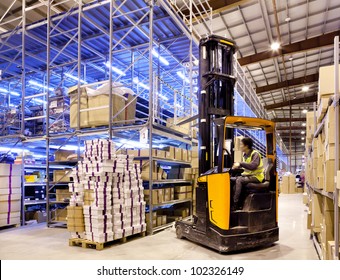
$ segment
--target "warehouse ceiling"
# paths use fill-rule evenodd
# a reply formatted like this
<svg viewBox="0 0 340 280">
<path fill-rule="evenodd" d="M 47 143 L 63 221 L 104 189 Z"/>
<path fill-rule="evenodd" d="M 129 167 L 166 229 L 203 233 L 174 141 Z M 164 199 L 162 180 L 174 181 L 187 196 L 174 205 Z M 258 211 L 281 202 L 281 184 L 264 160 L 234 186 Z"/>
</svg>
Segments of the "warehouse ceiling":
<svg viewBox="0 0 340 280">
<path fill-rule="evenodd" d="M 212 28 L 214 33 L 235 40 L 239 48 L 238 56 L 240 64 L 245 68 L 248 77 L 271 118 L 280 120 L 276 126 L 288 129 L 290 119 L 292 119 L 293 133 L 299 134 L 304 128 L 301 118 L 305 118 L 304 109 L 312 110 L 318 89 L 318 71 L 319 67 L 333 64 L 333 39 L 335 35 L 340 35 L 340 0 L 250 0 L 246 1 L 226 0 L 210 0 L 209 3 L 213 10 Z M 276 52 L 271 50 L 272 42 L 280 42 L 280 49 Z M 196 27 L 202 36 L 207 33 L 207 28 L 202 25 Z M 293 143 L 298 140 L 297 148 L 304 149 L 301 139 L 292 139 Z M 289 138 L 283 138 L 288 148 Z M 290 113 L 290 103 L 292 108 Z"/>
</svg>

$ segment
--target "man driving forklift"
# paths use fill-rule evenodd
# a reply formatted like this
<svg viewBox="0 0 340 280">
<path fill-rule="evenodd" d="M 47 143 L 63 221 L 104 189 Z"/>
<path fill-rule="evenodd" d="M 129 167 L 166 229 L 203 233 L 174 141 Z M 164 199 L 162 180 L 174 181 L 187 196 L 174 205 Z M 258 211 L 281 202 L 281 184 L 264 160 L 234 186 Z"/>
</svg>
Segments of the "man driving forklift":
<svg viewBox="0 0 340 280">
<path fill-rule="evenodd" d="M 246 186 L 249 183 L 259 183 L 263 182 L 264 178 L 264 168 L 262 159 L 261 155 L 257 150 L 253 149 L 253 139 L 246 137 L 241 140 L 240 147 L 243 154 L 243 162 L 235 162 L 232 168 L 235 169 L 243 168 L 244 172 L 236 178 L 236 181 L 234 187 L 233 203 L 232 207 L 232 211 L 235 211 L 241 208 L 240 202 L 240 198 L 242 190 L 242 187 Z"/>
</svg>

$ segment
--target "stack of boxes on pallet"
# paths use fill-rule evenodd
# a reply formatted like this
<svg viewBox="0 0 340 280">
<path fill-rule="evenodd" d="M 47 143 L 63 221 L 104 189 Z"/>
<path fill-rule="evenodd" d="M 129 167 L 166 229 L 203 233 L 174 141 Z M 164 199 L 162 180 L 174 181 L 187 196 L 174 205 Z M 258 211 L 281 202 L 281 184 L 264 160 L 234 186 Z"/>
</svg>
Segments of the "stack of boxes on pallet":
<svg viewBox="0 0 340 280">
<path fill-rule="evenodd" d="M 140 169 L 139 165 L 133 162 L 133 157 L 126 155 L 116 154 L 113 142 L 108 140 L 92 140 L 86 142 L 84 161 L 79 163 L 77 169 L 74 170 L 76 178 L 74 187 L 81 191 L 83 186 L 84 192 L 83 198 L 84 202 L 83 210 L 84 214 L 85 238 L 95 242 L 106 242 L 122 238 L 145 231 L 146 230 L 145 217 L 145 206 Z"/>
<path fill-rule="evenodd" d="M 13 164 L 0 164 L 0 227 L 11 225 L 16 225 L 20 224 L 21 197 L 21 165 Z"/>
<path fill-rule="evenodd" d="M 293 174 L 288 174 L 290 175 L 286 175 L 282 176 L 282 178 L 280 186 L 280 192 L 284 194 L 289 194 L 302 193 L 303 191 L 303 189 L 301 188 L 297 188 L 296 181 L 296 176 Z"/>
<path fill-rule="evenodd" d="M 308 112 L 306 118 L 306 125 L 307 129 L 306 138 L 306 182 L 315 189 L 329 193 L 334 192 L 335 184 L 335 147 L 335 133 L 336 129 L 335 122 L 335 112 L 340 108 L 332 106 L 332 97 L 334 94 L 334 66 L 320 67 L 319 75 L 318 109 L 314 118 L 314 112 Z M 307 222 L 307 227 L 311 229 L 312 233 L 316 234 L 321 245 L 323 255 L 323 259 L 332 259 L 332 250 L 334 250 L 334 205 L 332 200 L 323 194 L 310 192 L 312 194 L 305 198 L 305 202 L 309 205 L 309 210 Z M 323 122 L 323 125 L 316 139 L 314 138 L 315 128 L 319 128 Z M 338 181 L 340 176 L 337 176 Z"/>
</svg>

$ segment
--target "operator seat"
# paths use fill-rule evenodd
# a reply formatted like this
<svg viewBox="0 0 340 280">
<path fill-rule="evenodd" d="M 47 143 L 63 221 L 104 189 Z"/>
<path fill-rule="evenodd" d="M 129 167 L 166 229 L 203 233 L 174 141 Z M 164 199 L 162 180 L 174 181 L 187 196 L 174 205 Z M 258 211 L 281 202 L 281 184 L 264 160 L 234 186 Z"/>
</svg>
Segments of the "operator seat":
<svg viewBox="0 0 340 280">
<path fill-rule="evenodd" d="M 245 188 L 248 193 L 255 193 L 264 192 L 268 192 L 270 191 L 270 187 L 271 173 L 272 175 L 274 165 L 272 159 L 267 159 L 267 164 L 265 168 L 264 173 L 265 177 L 263 182 L 259 183 L 248 183 Z"/>
</svg>

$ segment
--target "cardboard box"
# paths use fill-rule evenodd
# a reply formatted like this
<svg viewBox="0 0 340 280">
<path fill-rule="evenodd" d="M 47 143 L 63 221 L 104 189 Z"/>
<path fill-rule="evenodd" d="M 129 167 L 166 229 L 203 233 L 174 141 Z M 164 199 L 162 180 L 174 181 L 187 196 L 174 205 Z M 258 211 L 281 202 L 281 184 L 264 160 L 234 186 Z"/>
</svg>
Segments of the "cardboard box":
<svg viewBox="0 0 340 280">
<path fill-rule="evenodd" d="M 329 97 L 321 97 L 319 101 L 319 104 L 317 114 L 317 119 L 319 123 L 320 123 L 325 115 L 326 112 L 328 107 Z"/>
<path fill-rule="evenodd" d="M 10 225 L 20 225 L 20 212 L 18 211 L 12 211 L 8 214 L 9 213 L 0 213 L 0 227 Z"/>
<path fill-rule="evenodd" d="M 78 105 L 77 86 L 76 86 L 69 88 L 70 102 L 70 127 L 73 128 L 77 128 L 78 112 Z M 80 107 L 80 109 L 88 109 L 88 100 L 86 90 L 86 88 L 81 88 Z M 89 127 L 89 112 L 87 111 L 83 111 L 85 112 L 80 112 L 80 127 L 82 128 Z"/>
<path fill-rule="evenodd" d="M 68 189 L 56 189 L 56 201 L 64 201 L 66 199 L 70 199 L 71 195 L 71 194 Z"/>
<path fill-rule="evenodd" d="M 157 226 L 161 226 L 162 224 L 162 216 L 157 216 Z"/>
<path fill-rule="evenodd" d="M 174 211 L 174 215 L 177 216 L 184 218 L 189 216 L 190 212 L 189 208 L 181 208 L 179 209 L 175 209 Z"/>
<path fill-rule="evenodd" d="M 283 176 L 282 179 L 280 187 L 281 187 L 281 193 L 286 194 L 290 193 L 289 192 L 289 176 Z"/>
<path fill-rule="evenodd" d="M 46 212 L 36 211 L 34 215 L 34 220 L 38 221 L 36 222 L 39 223 L 43 223 L 47 221 L 47 214 Z"/>
<path fill-rule="evenodd" d="M 312 213 L 310 210 L 307 215 L 307 229 L 311 229 L 312 221 Z"/>
<path fill-rule="evenodd" d="M 81 206 L 68 206 L 67 209 L 67 215 L 68 219 L 71 218 L 71 219 L 74 218 L 76 219 L 83 218 L 83 207 Z"/>
<path fill-rule="evenodd" d="M 296 183 L 296 178 L 294 174 L 290 174 L 289 179 L 289 193 L 291 194 L 295 193 Z"/>
<path fill-rule="evenodd" d="M 182 149 L 182 159 L 180 160 L 185 161 L 187 162 L 188 160 L 188 150 L 184 149 Z"/>
<path fill-rule="evenodd" d="M 72 169 L 65 169 L 61 170 L 54 170 L 53 173 L 53 181 L 56 182 L 71 182 L 71 173 Z"/>
<path fill-rule="evenodd" d="M 330 160 L 334 160 L 335 158 L 335 144 L 326 144 L 325 149 L 325 159 L 326 161 Z"/>
<path fill-rule="evenodd" d="M 334 74 L 335 68 L 334 70 L 334 65 L 329 65 L 331 66 L 324 66 L 319 68 L 319 83 L 318 100 L 319 100 L 323 97 L 327 96 L 334 95 L 335 91 L 334 87 L 335 83 L 334 78 Z M 340 76 L 340 71 L 339 73 L 339 78 Z"/>
<path fill-rule="evenodd" d="M 177 117 L 176 119 L 172 118 L 168 118 L 167 121 L 166 126 L 177 131 L 182 133 L 185 134 L 189 135 L 190 134 L 191 126 L 191 122 L 186 123 L 182 125 L 178 125 L 176 124 L 182 122 L 187 119 L 189 118 L 187 117 Z"/>
<path fill-rule="evenodd" d="M 327 255 L 326 259 L 329 260 L 334 260 L 335 250 L 335 241 L 328 241 L 327 246 Z M 340 250 L 339 251 L 339 260 L 340 258 Z M 339 248 L 340 249 L 340 245 Z"/>
<path fill-rule="evenodd" d="M 182 149 L 180 148 L 175 148 L 175 160 L 182 161 Z"/>
<path fill-rule="evenodd" d="M 167 223 L 167 216 L 165 215 L 160 216 L 162 217 L 162 225 L 168 224 Z"/>
<path fill-rule="evenodd" d="M 333 160 L 329 160 L 324 163 L 324 168 L 325 178 L 324 176 L 325 181 L 324 186 L 324 190 L 327 192 L 332 192 L 334 191 L 335 181 L 335 161 Z"/>
<path fill-rule="evenodd" d="M 240 151 L 234 151 L 234 161 L 237 162 L 242 162 L 243 160 L 243 153 Z"/>
<path fill-rule="evenodd" d="M 57 152 L 56 150 L 54 157 L 55 155 L 55 161 L 66 161 L 68 160 L 67 157 L 77 152 L 73 151 L 63 150 L 58 150 Z"/>
<path fill-rule="evenodd" d="M 8 199 L 8 195 L 7 197 L 6 195 L 7 199 L 8 200 L 2 201 L 0 201 L 0 213 L 8 213 L 10 208 L 11 213 L 12 212 L 16 212 L 21 211 L 21 201 L 19 200 L 11 200 L 9 204 Z"/>
<path fill-rule="evenodd" d="M 0 179 L 0 189 L 8 189 L 9 187 L 9 182 L 11 182 L 12 187 L 21 188 L 21 176 L 11 176 L 11 178 L 8 176 L 1 176 Z"/>
<path fill-rule="evenodd" d="M 171 189 L 169 188 L 165 188 L 164 191 L 164 202 L 170 201 L 171 199 Z"/>
<path fill-rule="evenodd" d="M 67 209 L 65 208 L 63 209 L 56 209 L 55 214 L 55 220 L 58 221 L 66 221 L 67 215 Z"/>
<path fill-rule="evenodd" d="M 157 225 L 157 214 L 156 212 L 152 212 L 152 223 L 153 227 L 156 227 Z M 146 219 L 145 219 L 147 224 L 150 225 L 150 214 L 148 213 L 146 213 Z"/>
<path fill-rule="evenodd" d="M 323 196 L 320 194 L 313 193 L 313 208 L 314 224 L 314 228 L 321 228 L 321 225 L 323 221 L 322 211 L 323 205 Z"/>
<path fill-rule="evenodd" d="M 0 163 L 0 176 L 21 176 L 21 165 L 19 164 L 10 164 Z"/>
</svg>

